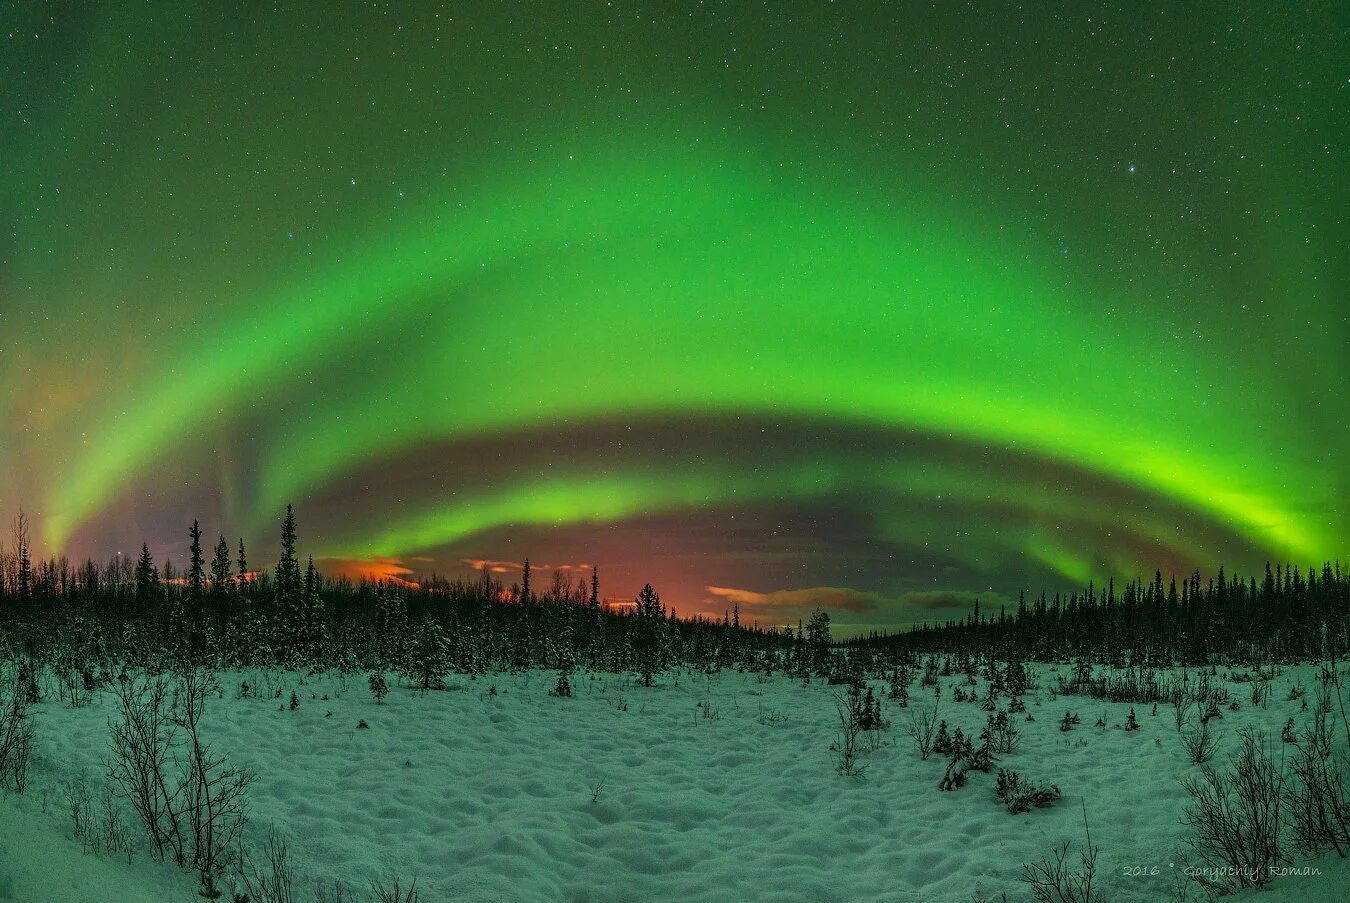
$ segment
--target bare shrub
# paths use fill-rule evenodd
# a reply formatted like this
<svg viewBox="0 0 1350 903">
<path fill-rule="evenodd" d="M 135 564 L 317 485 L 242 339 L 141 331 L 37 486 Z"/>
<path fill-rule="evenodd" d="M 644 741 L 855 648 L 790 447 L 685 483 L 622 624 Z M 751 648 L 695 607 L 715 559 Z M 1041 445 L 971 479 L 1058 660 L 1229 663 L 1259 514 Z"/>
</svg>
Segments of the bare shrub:
<svg viewBox="0 0 1350 903">
<path fill-rule="evenodd" d="M 1350 854 L 1350 758 L 1334 753 L 1325 715 L 1319 713 L 1296 747 L 1287 782 L 1287 801 L 1288 823 L 1300 848 L 1314 854 L 1333 848 L 1341 858 Z"/>
<path fill-rule="evenodd" d="M 1173 708 L 1174 722 L 1177 731 L 1181 732 L 1186 723 L 1195 704 L 1195 700 L 1190 693 L 1187 679 L 1184 675 L 1180 681 L 1174 681 L 1169 692 L 1170 702 Z"/>
<path fill-rule="evenodd" d="M 841 733 L 832 748 L 835 754 L 835 770 L 841 775 L 849 777 L 861 777 L 867 768 L 860 761 L 864 711 L 860 696 L 855 693 L 834 693 L 837 715 L 840 723 Z"/>
<path fill-rule="evenodd" d="M 1216 750 L 1220 738 L 1218 734 L 1211 733 L 1208 721 L 1204 720 L 1188 729 L 1182 731 L 1182 741 L 1191 763 L 1202 765 L 1211 761 Z"/>
<path fill-rule="evenodd" d="M 117 799 L 110 789 L 104 788 L 103 805 L 97 829 L 100 833 L 104 852 L 108 854 L 125 854 L 129 865 L 138 847 L 131 830 L 124 818 Z"/>
<path fill-rule="evenodd" d="M 1094 886 L 1096 865 L 1100 850 L 1092 843 L 1084 805 L 1084 824 L 1085 840 L 1078 852 L 1078 863 L 1076 868 L 1070 859 L 1071 841 L 1065 841 L 1037 862 L 1023 865 L 1022 881 L 1028 885 L 1034 900 L 1040 903 L 1101 903 L 1102 898 Z"/>
<path fill-rule="evenodd" d="M 298 899 L 295 890 L 295 871 L 289 860 L 289 845 L 273 826 L 270 830 L 267 844 L 264 850 L 264 862 L 260 867 L 248 851 L 240 851 L 237 869 L 239 878 L 245 890 L 245 898 L 251 903 L 297 903 Z"/>
<path fill-rule="evenodd" d="M 179 817 L 182 789 L 171 774 L 171 755 L 176 741 L 177 729 L 171 714 L 170 681 L 164 674 L 136 680 L 124 675 L 114 687 L 119 718 L 109 723 L 112 732 L 111 757 L 107 766 L 108 779 L 130 803 L 144 825 L 152 857 L 161 862 L 167 854 L 180 865 L 185 863 L 182 829 Z"/>
<path fill-rule="evenodd" d="M 186 741 L 182 764 L 183 810 L 192 840 L 191 864 L 198 872 L 204 890 L 214 891 L 216 880 L 223 871 L 227 853 L 244 828 L 248 815 L 246 791 L 256 778 L 251 772 L 228 763 L 223 756 L 214 754 L 201 738 L 199 727 L 206 697 L 216 688 L 210 674 L 194 669 L 183 674 L 181 681 L 180 706 L 173 716 Z"/>
<path fill-rule="evenodd" d="M 405 890 L 402 886 L 400 879 L 395 875 L 381 884 L 372 881 L 369 885 L 377 903 L 420 903 L 420 896 L 416 890 L 416 879 Z"/>
<path fill-rule="evenodd" d="M 61 803 L 71 820 L 73 836 L 80 840 L 84 852 L 94 855 L 126 853 L 129 864 L 137 846 L 110 789 L 105 788 L 101 806 L 96 805 L 93 791 L 85 774 L 81 773 L 64 784 L 61 793 Z"/>
<path fill-rule="evenodd" d="M 315 903 L 355 903 L 355 896 L 350 894 L 348 885 L 338 879 L 334 879 L 330 882 L 320 882 L 315 892 Z"/>
<path fill-rule="evenodd" d="M 22 794 L 26 790 L 28 774 L 36 733 L 32 717 L 31 706 L 36 693 L 26 679 L 19 678 L 15 680 L 6 699 L 0 699 L 0 784 Z"/>
<path fill-rule="evenodd" d="M 102 848 L 94 831 L 95 818 L 92 796 L 85 773 L 80 774 L 66 782 L 62 789 L 61 798 L 64 809 L 71 819 L 73 836 L 81 841 L 86 852 L 99 853 Z"/>
<path fill-rule="evenodd" d="M 89 666 L 72 656 L 64 656 L 55 667 L 59 697 L 65 701 L 73 708 L 83 707 L 91 701 L 96 684 L 94 680 L 93 673 Z"/>
<path fill-rule="evenodd" d="M 1181 821 L 1195 832 L 1186 841 L 1201 857 L 1220 866 L 1241 887 L 1259 887 L 1269 882 L 1271 869 L 1283 860 L 1282 788 L 1285 782 L 1283 763 L 1276 762 L 1266 735 L 1243 728 L 1239 748 L 1227 770 L 1205 767 L 1201 776 L 1189 776 L 1181 783 L 1191 799 Z"/>
<path fill-rule="evenodd" d="M 914 741 L 922 760 L 927 760 L 934 750 L 934 743 L 938 721 L 939 701 L 935 698 L 930 705 L 913 708 L 910 713 L 911 722 L 906 731 Z"/>
<path fill-rule="evenodd" d="M 206 697 L 217 689 L 211 675 L 193 668 L 181 674 L 176 684 L 165 675 L 121 680 L 115 689 L 120 717 L 111 723 L 112 737 L 108 779 L 132 805 L 145 828 L 152 855 L 159 861 L 169 855 L 176 864 L 198 871 L 203 897 L 218 896 L 215 884 L 225 867 L 226 855 L 247 822 L 246 792 L 255 777 L 247 770 L 228 764 L 223 756 L 213 754 L 199 732 Z"/>
</svg>

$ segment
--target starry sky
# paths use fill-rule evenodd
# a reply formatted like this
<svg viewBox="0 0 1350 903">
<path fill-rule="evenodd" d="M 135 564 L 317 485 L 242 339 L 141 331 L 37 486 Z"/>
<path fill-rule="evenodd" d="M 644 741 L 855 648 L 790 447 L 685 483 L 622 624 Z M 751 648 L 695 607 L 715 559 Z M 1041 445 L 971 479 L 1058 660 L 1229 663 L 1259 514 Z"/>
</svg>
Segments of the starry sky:
<svg viewBox="0 0 1350 903">
<path fill-rule="evenodd" d="M 367 4 L 5 3 L 0 26 L 0 508 L 30 512 L 38 553 L 104 557 L 148 542 L 160 557 L 184 558 L 187 523 L 247 539 L 265 561 L 286 503 L 298 506 L 302 544 L 331 573 L 401 575 L 492 566 L 510 584 L 522 559 L 576 576 L 598 565 L 607 596 L 630 596 L 648 579 L 684 613 L 740 606 L 748 620 L 783 623 L 820 603 L 854 629 L 961 614 L 976 596 L 993 607 L 1018 595 L 1164 572 L 1318 562 L 1350 554 L 1350 190 L 1350 14 L 1344 4 L 1074 4 L 1064 9 L 947 1 L 886 5 L 773 3 Z"/>
</svg>

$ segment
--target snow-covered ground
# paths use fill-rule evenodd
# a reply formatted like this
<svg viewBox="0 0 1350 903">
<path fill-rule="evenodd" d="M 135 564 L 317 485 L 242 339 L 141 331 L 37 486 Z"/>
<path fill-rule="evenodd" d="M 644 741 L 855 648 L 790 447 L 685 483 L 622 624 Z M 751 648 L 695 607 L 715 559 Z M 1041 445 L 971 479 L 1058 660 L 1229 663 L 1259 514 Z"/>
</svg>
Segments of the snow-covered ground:
<svg viewBox="0 0 1350 903">
<path fill-rule="evenodd" d="M 423 695 L 397 685 L 377 707 L 361 674 L 224 673 L 221 696 L 209 701 L 204 734 L 215 748 L 256 772 L 248 843 L 260 847 L 271 823 L 289 839 L 304 902 L 318 880 L 342 879 L 368 899 L 367 880 L 394 874 L 415 880 L 424 901 L 717 901 L 970 901 L 983 898 L 1029 899 L 1020 870 L 1063 840 L 1081 843 L 1083 804 L 1100 853 L 1099 884 L 1107 901 L 1176 900 L 1184 867 L 1201 864 L 1183 843 L 1181 778 L 1192 771 L 1167 706 L 1135 706 L 1141 730 L 1123 730 L 1129 705 L 1052 695 L 1054 665 L 1037 664 L 1030 668 L 1040 688 L 1026 694 L 1031 723 L 1016 719 L 1022 744 L 995 763 L 1060 787 L 1064 797 L 1049 808 L 1011 816 L 994 797 L 994 774 L 972 773 L 965 788 L 941 793 L 942 756 L 921 760 L 905 731 L 910 712 L 882 698 L 890 722 L 860 781 L 835 774 L 831 746 L 838 731 L 833 686 L 745 674 L 664 674 L 655 688 L 636 687 L 629 676 L 585 673 L 573 677 L 574 699 L 551 698 L 552 672 L 450 678 L 450 689 Z M 88 707 L 73 709 L 56 701 L 54 690 L 38 710 L 39 754 L 27 794 L 0 800 L 0 900 L 94 903 L 198 899 L 190 875 L 139 854 L 131 861 L 83 854 L 60 803 L 62 785 L 81 771 L 101 783 L 114 698 L 100 693 Z M 1288 688 L 1302 684 L 1312 699 L 1315 670 L 1288 667 L 1272 684 L 1268 708 L 1253 707 L 1246 684 L 1229 684 L 1242 708 L 1223 711 L 1218 762 L 1225 761 L 1240 726 L 1259 726 L 1277 737 L 1286 718 L 1309 719 Z M 1261 899 L 1342 900 L 1350 887 L 1350 869 L 1324 856 L 1314 877 L 1283 876 Z M 989 715 L 977 704 L 951 702 L 958 675 L 943 678 L 942 718 L 976 736 Z M 1082 722 L 1067 734 L 1058 727 L 1067 708 Z M 262 698 L 237 698 L 244 679 Z M 916 705 L 928 697 L 915 683 L 910 687 Z M 285 706 L 294 688 L 301 703 L 294 712 Z"/>
</svg>

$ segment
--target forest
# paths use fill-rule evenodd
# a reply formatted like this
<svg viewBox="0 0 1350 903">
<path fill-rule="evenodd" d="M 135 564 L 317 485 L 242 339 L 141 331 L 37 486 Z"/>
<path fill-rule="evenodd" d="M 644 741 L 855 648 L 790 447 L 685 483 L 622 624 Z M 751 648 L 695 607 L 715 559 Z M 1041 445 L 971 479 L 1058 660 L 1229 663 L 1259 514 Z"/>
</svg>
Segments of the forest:
<svg viewBox="0 0 1350 903">
<path fill-rule="evenodd" d="M 674 667 L 751 669 L 846 678 L 853 674 L 912 660 L 912 654 L 937 651 L 1009 660 L 1085 659 L 1111 667 L 1201 665 L 1217 660 L 1250 664 L 1346 657 L 1350 650 L 1350 576 L 1332 561 L 1306 571 L 1286 564 L 1267 565 L 1263 576 L 1216 573 L 1130 581 L 1120 588 L 1111 577 L 1103 587 L 1020 598 L 1015 611 L 982 609 L 978 601 L 965 619 L 918 623 L 905 630 L 832 641 L 828 613 L 817 610 L 804 624 L 744 625 L 734 606 L 721 619 L 679 616 L 649 584 L 633 602 L 602 601 L 598 569 L 575 581 L 556 569 L 544 590 L 534 588 L 527 558 L 520 582 L 509 587 L 487 569 L 470 578 L 423 577 L 416 580 L 356 581 L 324 576 L 310 557 L 302 567 L 296 515 L 289 507 L 281 527 L 275 567 L 253 569 L 243 542 L 219 537 L 208 560 L 199 524 L 189 527 L 189 558 L 184 566 L 154 561 L 146 545 L 135 560 L 119 554 L 105 561 L 31 560 L 26 517 L 19 513 L 0 557 L 0 637 L 17 652 L 47 660 L 61 655 L 86 664 L 114 658 L 141 666 L 207 665 L 223 669 L 259 666 L 352 670 L 404 667 L 412 656 L 433 654 L 439 669 L 473 675 L 499 668 L 654 672 Z"/>
</svg>

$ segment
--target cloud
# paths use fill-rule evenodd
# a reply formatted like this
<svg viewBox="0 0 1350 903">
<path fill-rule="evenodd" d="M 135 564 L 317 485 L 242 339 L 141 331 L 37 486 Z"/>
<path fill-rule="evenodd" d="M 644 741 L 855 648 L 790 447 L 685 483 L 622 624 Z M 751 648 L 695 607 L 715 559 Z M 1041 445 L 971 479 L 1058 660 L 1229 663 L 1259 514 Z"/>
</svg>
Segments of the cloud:
<svg viewBox="0 0 1350 903">
<path fill-rule="evenodd" d="M 821 608 L 861 613 L 874 610 L 881 599 L 877 594 L 839 587 L 820 587 L 789 590 L 781 590 L 765 593 L 728 587 L 706 586 L 706 591 L 729 604 L 735 603 L 746 609 L 770 611 Z"/>
<path fill-rule="evenodd" d="M 940 590 L 913 591 L 892 595 L 843 587 L 814 587 L 764 592 L 728 587 L 706 586 L 705 590 L 711 597 L 703 601 L 703 613 L 716 616 L 734 604 L 739 605 L 742 617 L 775 623 L 784 623 L 804 616 L 818 607 L 830 614 L 845 632 L 862 630 L 870 625 L 887 624 L 892 627 L 925 621 L 961 617 L 970 611 L 978 599 L 983 611 L 992 613 L 1010 600 L 994 591 Z"/>
<path fill-rule="evenodd" d="M 1002 604 L 1006 601 L 1000 594 L 989 591 L 981 594 L 970 591 L 944 590 L 934 590 L 930 591 L 915 591 L 902 594 L 897 600 L 903 605 L 926 610 L 967 608 L 972 607 L 977 599 L 982 600 L 984 604 Z"/>
<path fill-rule="evenodd" d="M 356 558 L 324 557 L 316 559 L 316 563 L 322 565 L 322 570 L 331 575 L 345 577 L 352 580 L 391 581 L 410 586 L 419 585 L 409 579 L 414 573 L 401 558 L 389 557 Z"/>
<path fill-rule="evenodd" d="M 522 563 L 501 560 L 478 558 L 461 558 L 460 562 L 476 570 L 488 569 L 491 573 L 505 573 L 522 570 Z"/>
<path fill-rule="evenodd" d="M 492 573 L 509 573 L 523 570 L 523 562 L 483 558 L 461 558 L 460 562 L 476 570 L 488 569 Z M 566 572 L 575 572 L 588 571 L 592 569 L 592 565 L 586 563 L 568 564 L 552 564 L 531 562 L 531 572 L 539 572 L 555 570 Z"/>
</svg>

